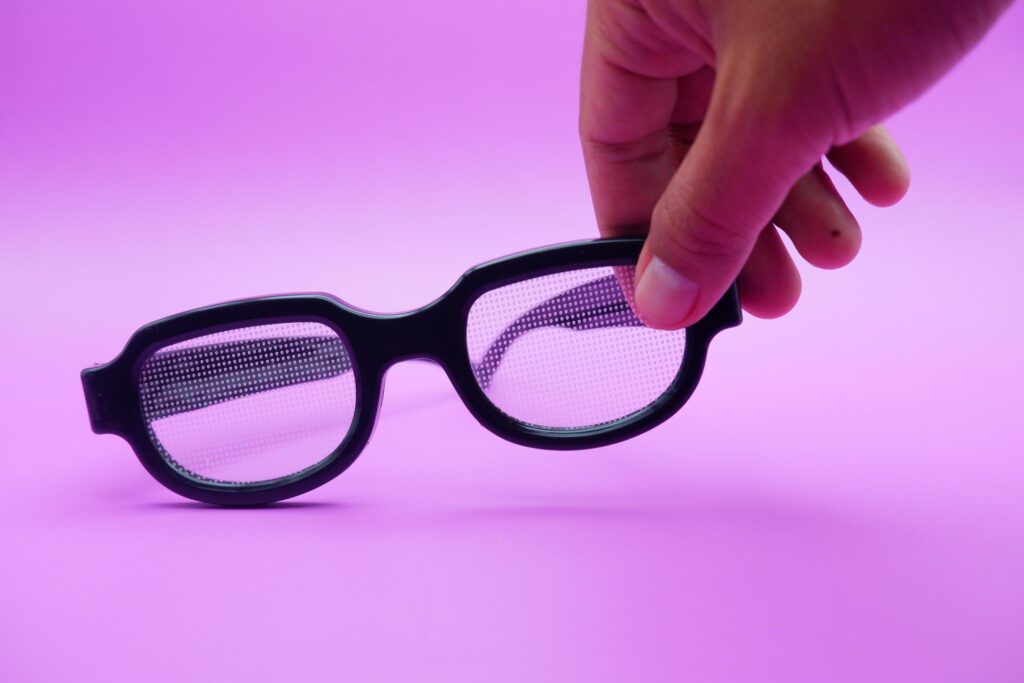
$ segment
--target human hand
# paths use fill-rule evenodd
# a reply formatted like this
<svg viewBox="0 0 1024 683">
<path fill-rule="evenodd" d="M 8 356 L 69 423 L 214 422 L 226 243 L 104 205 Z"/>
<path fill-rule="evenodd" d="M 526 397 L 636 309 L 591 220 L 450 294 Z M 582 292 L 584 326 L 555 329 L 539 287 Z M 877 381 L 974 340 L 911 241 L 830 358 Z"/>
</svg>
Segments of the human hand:
<svg viewBox="0 0 1024 683">
<path fill-rule="evenodd" d="M 884 206 L 898 202 L 908 189 L 909 171 L 900 150 L 879 122 L 924 92 L 977 43 L 1011 0 L 590 0 L 583 57 L 580 133 L 599 228 L 604 236 L 637 235 L 637 226 L 650 224 L 649 236 L 637 268 L 636 303 L 645 321 L 656 327 L 679 328 L 699 320 L 737 278 L 744 308 L 758 317 L 776 317 L 793 308 L 800 294 L 800 277 L 775 227 L 786 232 L 803 259 L 816 266 L 835 269 L 853 260 L 861 243 L 860 227 L 825 173 L 821 160 L 825 156 L 868 202 Z"/>
</svg>

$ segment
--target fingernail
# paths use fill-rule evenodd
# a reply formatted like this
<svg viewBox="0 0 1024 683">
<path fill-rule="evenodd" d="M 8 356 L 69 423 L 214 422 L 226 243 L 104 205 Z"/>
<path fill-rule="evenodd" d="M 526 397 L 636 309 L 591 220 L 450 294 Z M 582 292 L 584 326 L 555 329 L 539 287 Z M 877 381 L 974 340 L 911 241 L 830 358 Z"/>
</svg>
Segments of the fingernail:
<svg viewBox="0 0 1024 683">
<path fill-rule="evenodd" d="M 637 307 L 643 321 L 654 327 L 663 328 L 678 328 L 685 321 L 695 306 L 699 292 L 697 285 L 673 269 L 655 255 L 645 268 L 637 285 L 635 294 Z"/>
</svg>

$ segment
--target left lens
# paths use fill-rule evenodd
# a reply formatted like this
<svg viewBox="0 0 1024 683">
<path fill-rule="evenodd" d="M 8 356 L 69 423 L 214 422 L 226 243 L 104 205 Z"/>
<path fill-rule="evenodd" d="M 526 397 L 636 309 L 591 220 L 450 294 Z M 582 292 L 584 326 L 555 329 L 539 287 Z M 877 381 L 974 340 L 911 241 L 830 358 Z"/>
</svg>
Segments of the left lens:
<svg viewBox="0 0 1024 683">
<path fill-rule="evenodd" d="M 141 409 L 153 443 L 167 462 L 186 475 L 204 482 L 229 486 L 267 482 L 295 476 L 320 464 L 342 443 L 354 419 L 357 395 L 353 359 L 342 336 L 332 328 L 317 321 L 254 325 L 206 335 L 159 349 L 142 366 L 139 382 Z"/>
<path fill-rule="evenodd" d="M 467 345 L 478 385 L 497 408 L 520 423 L 551 430 L 582 430 L 622 420 L 647 408 L 667 392 L 682 367 L 686 331 L 664 331 L 647 327 L 636 315 L 632 301 L 634 265 L 574 269 L 527 279 L 486 292 L 472 304 L 467 321 Z"/>
</svg>

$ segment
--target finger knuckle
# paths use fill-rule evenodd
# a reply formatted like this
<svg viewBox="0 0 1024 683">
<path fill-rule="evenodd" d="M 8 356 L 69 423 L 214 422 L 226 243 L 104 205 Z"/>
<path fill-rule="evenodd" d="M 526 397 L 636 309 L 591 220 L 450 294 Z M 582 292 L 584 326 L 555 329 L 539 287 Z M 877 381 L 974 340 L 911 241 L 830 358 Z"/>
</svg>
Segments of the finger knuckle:
<svg viewBox="0 0 1024 683">
<path fill-rule="evenodd" d="M 732 263 L 745 248 L 748 240 L 744 232 L 709 214 L 689 205 L 674 207 L 659 207 L 655 212 L 655 223 L 665 227 L 662 233 L 667 248 L 680 259 L 688 262 L 705 264 L 713 267 Z"/>
<path fill-rule="evenodd" d="M 626 141 L 616 141 L 599 138 L 584 131 L 580 133 L 585 154 L 591 158 L 612 166 L 621 166 L 640 165 L 660 159 L 668 149 L 668 139 L 661 130 Z"/>
</svg>

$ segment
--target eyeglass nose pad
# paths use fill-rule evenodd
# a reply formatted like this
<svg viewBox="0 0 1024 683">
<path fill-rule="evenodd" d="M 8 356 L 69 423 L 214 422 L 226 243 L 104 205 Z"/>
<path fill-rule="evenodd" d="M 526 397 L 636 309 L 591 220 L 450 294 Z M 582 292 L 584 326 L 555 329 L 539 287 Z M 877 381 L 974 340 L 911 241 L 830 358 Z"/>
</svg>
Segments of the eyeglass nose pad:
<svg viewBox="0 0 1024 683">
<path fill-rule="evenodd" d="M 375 400 L 373 407 L 372 420 L 368 427 L 366 443 L 373 439 L 379 420 L 383 417 L 410 412 L 417 412 L 440 402 L 459 400 L 456 376 L 443 360 L 429 357 L 413 357 L 394 362 L 388 365 L 374 381 L 378 387 L 376 397 L 370 396 L 371 401 Z M 393 402 L 385 409 L 384 400 L 387 385 L 392 384 L 395 379 L 399 386 L 398 396 L 393 396 Z M 427 368 L 435 368 L 440 374 L 434 371 Z M 398 377 L 393 376 L 397 371 Z"/>
</svg>

